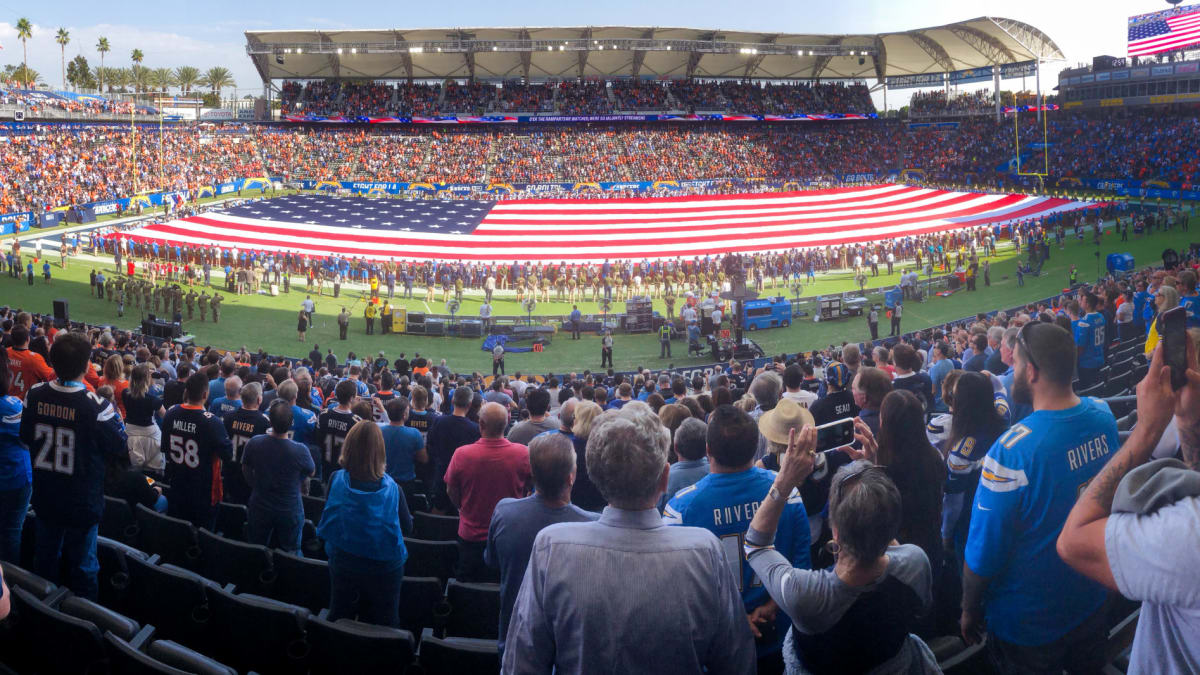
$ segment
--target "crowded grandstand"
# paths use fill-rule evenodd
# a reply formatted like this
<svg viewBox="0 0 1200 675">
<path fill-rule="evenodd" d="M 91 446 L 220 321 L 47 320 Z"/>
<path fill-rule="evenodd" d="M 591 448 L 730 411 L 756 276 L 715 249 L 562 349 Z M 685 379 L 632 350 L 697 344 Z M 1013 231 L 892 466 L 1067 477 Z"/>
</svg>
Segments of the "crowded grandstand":
<svg viewBox="0 0 1200 675">
<path fill-rule="evenodd" d="M 347 31 L 247 31 L 246 52 L 264 82 L 263 98 L 186 118 L 160 95 L 52 90 L 10 80 L 0 90 L 0 673 L 214 673 L 1179 673 L 1200 671 L 1191 563 L 1200 551 L 1200 248 L 1189 231 L 1200 197 L 1200 73 L 1181 51 L 1157 63 L 1112 59 L 1063 72 L 1059 94 L 1042 92 L 1043 67 L 1064 55 L 1040 29 L 1011 19 L 983 18 L 915 31 L 835 36 L 630 27 Z M 1130 19 L 1130 45 L 1172 39 L 1200 15 L 1200 6 Z M 885 93 L 911 90 L 904 114 L 889 114 Z M 1036 90 L 1000 87 L 1033 76 Z"/>
</svg>

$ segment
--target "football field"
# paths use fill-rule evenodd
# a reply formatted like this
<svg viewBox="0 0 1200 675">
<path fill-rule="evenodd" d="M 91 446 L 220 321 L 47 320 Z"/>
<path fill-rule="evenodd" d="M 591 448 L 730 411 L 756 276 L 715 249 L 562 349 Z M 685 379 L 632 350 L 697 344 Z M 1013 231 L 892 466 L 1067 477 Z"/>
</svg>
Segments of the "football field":
<svg viewBox="0 0 1200 675">
<path fill-rule="evenodd" d="M 361 356 L 382 351 L 390 358 L 417 353 L 435 359 L 445 358 L 457 371 L 490 371 L 490 355 L 481 350 L 482 339 L 407 335 L 365 335 L 363 292 L 345 288 L 340 298 L 312 294 L 317 310 L 305 344 L 297 341 L 296 318 L 307 291 L 301 283 L 292 286 L 291 293 L 226 296 L 219 324 L 185 320 L 183 332 L 194 335 L 196 344 L 228 348 L 264 348 L 271 353 L 303 358 L 317 343 L 343 360 L 349 350 Z M 1034 301 L 1060 292 L 1067 285 L 1069 265 L 1078 265 L 1081 281 L 1095 278 L 1097 246 L 1069 241 L 1064 251 L 1054 247 L 1040 277 L 1027 277 L 1022 288 L 1015 279 L 1015 253 L 1006 242 L 991 262 L 991 287 L 980 282 L 978 292 L 961 291 L 949 297 L 930 297 L 924 303 L 907 302 L 902 329 L 908 331 L 940 324 L 978 312 Z M 90 296 L 87 276 L 92 268 L 112 269 L 112 262 L 86 256 L 69 260 L 67 270 L 59 268 L 57 251 L 46 246 L 53 277 L 50 284 L 44 284 L 38 264 L 34 286 L 7 276 L 0 277 L 0 304 L 48 314 L 56 297 L 68 299 L 71 320 L 135 329 L 140 325 L 141 312 L 127 303 L 125 317 L 117 317 L 116 304 Z M 766 330 L 750 334 L 768 354 L 808 350 L 846 341 L 861 341 L 870 337 L 866 321 L 860 317 L 816 323 L 809 318 L 797 319 L 791 327 Z M 599 337 L 592 334 L 573 342 L 568 334 L 559 333 L 543 353 L 510 354 L 506 357 L 508 372 L 541 373 L 598 368 L 600 361 Z M 684 340 L 673 342 L 673 358 L 660 359 L 658 338 L 650 334 L 629 335 L 615 334 L 614 363 L 618 370 L 707 364 L 712 358 L 708 353 L 688 359 Z M 1121 243 L 1115 235 L 1107 237 L 1099 250 L 1101 258 L 1116 251 L 1131 253 L 1139 267 L 1157 263 L 1165 247 L 1186 248 L 1194 236 L 1177 230 Z M 803 297 L 856 289 L 851 271 L 818 275 L 816 283 L 804 285 Z M 423 290 L 414 289 L 414 300 L 396 299 L 393 304 L 414 311 L 446 313 L 440 289 L 434 302 L 425 302 Z M 348 341 L 337 340 L 336 316 L 344 305 L 353 315 Z M 493 316 L 525 315 L 513 298 L 495 299 Z M 462 318 L 476 317 L 483 297 L 468 293 L 458 313 Z M 569 313 L 570 304 L 552 301 L 538 304 L 535 315 Z M 896 274 L 868 278 L 868 288 L 892 288 L 903 266 L 897 263 Z M 578 304 L 584 314 L 601 314 L 597 303 L 589 300 Z M 765 295 L 793 295 L 788 287 L 767 288 Z M 662 299 L 654 302 L 656 311 L 666 311 Z M 881 333 L 887 334 L 888 322 L 881 318 Z M 623 311 L 623 303 L 614 303 L 614 311 Z M 27 241 L 23 250 L 32 254 L 32 245 Z M 871 302 L 883 300 L 876 294 Z"/>
</svg>

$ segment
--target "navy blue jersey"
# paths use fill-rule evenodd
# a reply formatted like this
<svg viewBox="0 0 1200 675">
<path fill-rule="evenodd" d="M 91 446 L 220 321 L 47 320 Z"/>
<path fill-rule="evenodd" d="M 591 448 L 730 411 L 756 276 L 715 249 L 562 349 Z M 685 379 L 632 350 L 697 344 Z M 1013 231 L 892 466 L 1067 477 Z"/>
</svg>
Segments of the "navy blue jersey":
<svg viewBox="0 0 1200 675">
<path fill-rule="evenodd" d="M 232 451 L 231 462 L 240 463 L 245 446 L 251 438 L 268 433 L 270 426 L 269 418 L 259 409 L 252 410 L 240 408 L 224 417 L 223 424 L 227 435 L 231 441 Z"/>
<path fill-rule="evenodd" d="M 172 486 L 167 508 L 170 515 L 194 521 L 197 514 L 202 516 L 206 510 L 222 500 L 221 461 L 232 461 L 232 445 L 220 418 L 208 411 L 196 406 L 178 405 L 167 412 L 162 427 L 161 450 L 166 459 L 166 480 Z"/>
<path fill-rule="evenodd" d="M 321 413 L 318 418 L 317 425 L 317 442 L 320 447 L 323 460 L 327 467 L 337 467 L 345 437 L 353 426 L 361 419 L 351 412 L 340 411 L 335 408 Z"/>
<path fill-rule="evenodd" d="M 99 522 L 103 509 L 103 491 L 106 457 L 125 455 L 127 436 L 117 409 L 112 403 L 87 390 L 81 383 L 63 384 L 56 381 L 39 383 L 29 390 L 20 424 L 20 439 L 31 451 L 33 467 L 33 505 L 40 519 L 59 527 L 89 527 Z"/>
</svg>

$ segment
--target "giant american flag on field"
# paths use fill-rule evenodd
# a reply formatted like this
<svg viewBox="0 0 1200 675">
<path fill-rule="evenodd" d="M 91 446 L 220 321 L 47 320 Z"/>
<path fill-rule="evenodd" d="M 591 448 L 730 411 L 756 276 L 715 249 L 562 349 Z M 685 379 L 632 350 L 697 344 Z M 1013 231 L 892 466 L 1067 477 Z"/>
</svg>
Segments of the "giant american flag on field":
<svg viewBox="0 0 1200 675">
<path fill-rule="evenodd" d="M 1200 42 L 1200 5 L 1192 5 L 1148 14 L 1130 17 L 1128 28 L 1128 56 L 1151 55 L 1166 51 L 1179 50 Z"/>
<path fill-rule="evenodd" d="M 331 255 L 379 260 L 398 259 L 595 262 L 607 259 L 646 259 L 692 257 L 725 252 L 763 252 L 871 241 L 1024 220 L 1089 205 L 1061 198 L 948 191 L 896 184 L 887 184 L 808 191 L 662 198 L 465 200 L 368 198 L 313 195 L 296 195 L 246 203 L 220 211 L 145 226 L 123 234 L 134 241 L 297 253 L 322 257 Z"/>
</svg>

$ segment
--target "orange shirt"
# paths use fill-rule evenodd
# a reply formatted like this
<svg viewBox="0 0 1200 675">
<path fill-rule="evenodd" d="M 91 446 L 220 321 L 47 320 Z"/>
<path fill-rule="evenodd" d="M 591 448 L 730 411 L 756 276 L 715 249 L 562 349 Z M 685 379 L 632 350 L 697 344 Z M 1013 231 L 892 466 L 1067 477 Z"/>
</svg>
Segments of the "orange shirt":
<svg viewBox="0 0 1200 675">
<path fill-rule="evenodd" d="M 113 396 L 123 420 L 126 416 L 126 412 L 124 408 L 123 401 L 122 392 L 129 387 L 129 381 L 123 379 L 112 381 L 104 377 L 100 377 L 97 388 L 104 386 L 111 386 L 113 390 Z"/>
<path fill-rule="evenodd" d="M 9 395 L 15 396 L 23 400 L 30 388 L 41 382 L 54 380 L 56 376 L 54 371 L 40 354 L 29 350 L 12 348 L 8 350 L 9 368 L 12 374 Z"/>
</svg>

